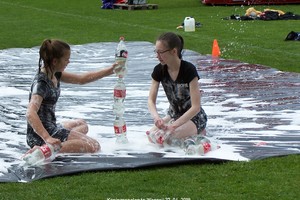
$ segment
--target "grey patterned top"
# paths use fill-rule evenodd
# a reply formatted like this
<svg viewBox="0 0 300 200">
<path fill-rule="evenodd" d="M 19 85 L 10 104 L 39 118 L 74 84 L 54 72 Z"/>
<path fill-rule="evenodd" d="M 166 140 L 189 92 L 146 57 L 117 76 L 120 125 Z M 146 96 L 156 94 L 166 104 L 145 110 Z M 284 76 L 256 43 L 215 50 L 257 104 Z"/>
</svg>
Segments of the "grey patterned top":
<svg viewBox="0 0 300 200">
<path fill-rule="evenodd" d="M 170 105 L 168 113 L 171 117 L 177 119 L 187 111 L 191 106 L 190 92 L 189 88 L 189 84 L 195 77 L 200 78 L 197 71 L 195 66 L 192 63 L 182 60 L 177 78 L 174 82 L 169 75 L 167 68 L 167 65 L 162 65 L 160 64 L 156 65 L 152 73 L 152 78 L 162 84 Z"/>
<path fill-rule="evenodd" d="M 31 90 L 29 95 L 29 99 L 30 101 L 32 95 L 35 94 L 40 95 L 43 99 L 42 103 L 38 112 L 38 115 L 42 122 L 42 123 L 47 131 L 48 131 L 51 136 L 53 134 L 56 129 L 56 124 L 55 107 L 60 95 L 60 82 L 61 72 L 55 74 L 56 77 L 58 81 L 57 87 L 54 86 L 53 82 L 49 79 L 45 73 L 40 72 L 36 74 L 33 81 L 31 86 Z M 27 124 L 27 135 L 30 134 L 36 134 L 30 124 Z"/>
</svg>

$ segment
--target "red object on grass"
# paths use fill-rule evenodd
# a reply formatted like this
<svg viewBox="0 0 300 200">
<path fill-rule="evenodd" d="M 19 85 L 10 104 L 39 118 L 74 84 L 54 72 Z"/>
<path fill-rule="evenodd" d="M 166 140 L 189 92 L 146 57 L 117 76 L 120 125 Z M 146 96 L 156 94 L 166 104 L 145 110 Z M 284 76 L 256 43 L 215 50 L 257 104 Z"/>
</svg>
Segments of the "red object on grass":
<svg viewBox="0 0 300 200">
<path fill-rule="evenodd" d="M 217 39 L 214 39 L 213 43 L 212 52 L 212 56 L 216 58 L 218 58 L 221 54 L 220 49 L 218 44 Z"/>
</svg>

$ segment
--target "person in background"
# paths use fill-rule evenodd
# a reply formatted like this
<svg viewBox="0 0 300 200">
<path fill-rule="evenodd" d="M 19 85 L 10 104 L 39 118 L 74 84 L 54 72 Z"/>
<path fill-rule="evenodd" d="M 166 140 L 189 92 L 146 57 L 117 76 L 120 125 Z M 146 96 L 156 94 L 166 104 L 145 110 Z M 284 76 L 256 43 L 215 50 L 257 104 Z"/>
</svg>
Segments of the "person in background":
<svg viewBox="0 0 300 200">
<path fill-rule="evenodd" d="M 171 137 L 180 138 L 184 138 L 201 134 L 205 135 L 205 130 L 207 119 L 206 113 L 201 106 L 201 98 L 199 82 L 199 76 L 195 66 L 191 63 L 182 59 L 182 52 L 184 44 L 184 41 L 182 37 L 172 32 L 168 32 L 159 36 L 155 44 L 155 52 L 160 63 L 155 66 L 151 76 L 152 76 L 152 80 L 148 100 L 148 108 L 150 113 L 154 120 L 155 125 L 148 133 L 159 130 L 165 134 L 170 134 Z M 167 115 L 161 118 L 156 107 L 156 102 L 160 84 L 162 85 L 169 103 L 169 107 Z M 148 139 L 153 142 L 149 136 L 148 134 Z"/>
<path fill-rule="evenodd" d="M 113 74 L 113 70 L 117 65 L 116 63 L 111 66 L 95 71 L 79 74 L 67 72 L 65 70 L 70 61 L 70 56 L 71 52 L 70 47 L 66 42 L 60 40 L 50 39 L 45 39 L 41 45 L 39 52 L 40 57 L 37 74 L 34 77 L 31 87 L 29 97 L 29 102 L 26 114 L 27 122 L 27 144 L 32 148 L 28 152 L 32 152 L 37 146 L 41 146 L 46 143 L 60 148 L 60 153 L 94 153 L 100 151 L 101 147 L 97 140 L 87 136 L 88 130 L 88 124 L 82 119 L 77 119 L 66 121 L 61 123 L 57 123 L 55 113 L 56 104 L 60 96 L 61 86 L 61 82 L 76 84 L 85 84 Z"/>
</svg>

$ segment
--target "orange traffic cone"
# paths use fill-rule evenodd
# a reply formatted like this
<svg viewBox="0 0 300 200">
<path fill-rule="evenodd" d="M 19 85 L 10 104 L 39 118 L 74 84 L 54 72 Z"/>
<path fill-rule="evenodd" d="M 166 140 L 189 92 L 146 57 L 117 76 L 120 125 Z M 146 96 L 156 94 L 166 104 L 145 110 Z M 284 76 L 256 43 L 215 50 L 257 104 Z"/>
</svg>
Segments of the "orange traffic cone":
<svg viewBox="0 0 300 200">
<path fill-rule="evenodd" d="M 213 44 L 212 53 L 212 57 L 218 58 L 221 54 L 220 49 L 218 45 L 218 43 L 216 39 L 214 39 Z"/>
</svg>

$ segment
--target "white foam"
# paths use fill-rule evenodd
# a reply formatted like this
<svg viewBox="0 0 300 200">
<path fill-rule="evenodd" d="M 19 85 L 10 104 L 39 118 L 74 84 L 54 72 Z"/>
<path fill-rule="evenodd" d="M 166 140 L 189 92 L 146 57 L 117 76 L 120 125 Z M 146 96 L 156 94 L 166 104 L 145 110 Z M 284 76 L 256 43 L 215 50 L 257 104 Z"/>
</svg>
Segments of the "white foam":
<svg viewBox="0 0 300 200">
<path fill-rule="evenodd" d="M 10 87 L 0 86 L 0 97 L 16 96 L 23 95 L 28 95 L 28 91 L 23 90 L 15 88 L 16 87 Z"/>
</svg>

